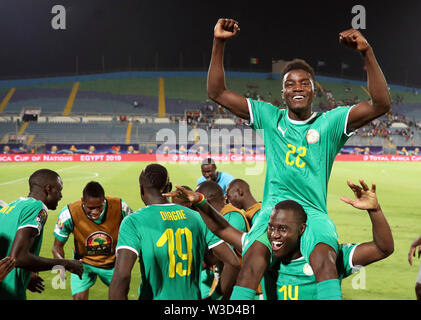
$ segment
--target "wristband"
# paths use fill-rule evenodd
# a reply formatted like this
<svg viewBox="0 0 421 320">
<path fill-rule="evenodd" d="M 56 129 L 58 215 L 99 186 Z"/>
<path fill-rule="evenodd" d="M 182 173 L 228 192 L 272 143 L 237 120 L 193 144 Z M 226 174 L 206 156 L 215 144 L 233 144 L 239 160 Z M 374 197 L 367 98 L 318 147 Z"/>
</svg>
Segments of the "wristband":
<svg viewBox="0 0 421 320">
<path fill-rule="evenodd" d="M 201 207 L 207 202 L 203 194 L 199 193 L 201 197 L 199 201 L 194 203 L 192 204 L 197 207 Z"/>
</svg>

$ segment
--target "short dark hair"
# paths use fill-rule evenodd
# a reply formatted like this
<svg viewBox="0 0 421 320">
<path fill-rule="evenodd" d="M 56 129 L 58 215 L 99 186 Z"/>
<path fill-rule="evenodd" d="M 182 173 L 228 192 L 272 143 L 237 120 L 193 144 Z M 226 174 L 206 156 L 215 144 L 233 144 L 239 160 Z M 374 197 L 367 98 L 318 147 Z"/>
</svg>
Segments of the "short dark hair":
<svg viewBox="0 0 421 320">
<path fill-rule="evenodd" d="M 83 198 L 85 199 L 89 197 L 94 198 L 105 198 L 105 193 L 103 188 L 98 182 L 92 181 L 88 183 L 83 190 Z"/>
<path fill-rule="evenodd" d="M 208 201 L 217 201 L 224 200 L 224 194 L 223 190 L 219 185 L 219 184 L 213 181 L 205 181 L 201 183 L 197 187 L 196 191 L 202 193 Z"/>
<path fill-rule="evenodd" d="M 310 74 L 313 81 L 315 80 L 315 74 L 314 70 L 305 60 L 299 59 L 295 59 L 293 60 L 288 62 L 284 67 L 281 73 L 281 79 L 283 79 L 286 74 L 292 70 L 303 70 L 309 73 Z"/>
<path fill-rule="evenodd" d="M 274 210 L 289 210 L 293 211 L 298 223 L 306 223 L 307 219 L 307 216 L 305 212 L 303 207 L 297 202 L 292 200 L 284 200 L 286 201 L 282 201 L 275 205 Z"/>
<path fill-rule="evenodd" d="M 41 187 L 41 188 L 49 184 L 55 184 L 59 175 L 58 173 L 52 170 L 48 169 L 40 169 L 31 174 L 29 178 L 29 187 L 31 191 L 33 190 L 35 186 Z"/>
<path fill-rule="evenodd" d="M 169 179 L 167 170 L 164 166 L 157 164 L 150 164 L 142 171 L 139 177 L 139 183 L 146 188 L 150 188 L 158 190 L 162 190 L 167 184 Z"/>
<path fill-rule="evenodd" d="M 250 190 L 250 186 L 249 185 L 246 181 L 242 179 L 236 178 L 230 182 L 228 186 L 231 188 L 237 187 L 238 188 L 242 188 L 244 190 Z"/>
<path fill-rule="evenodd" d="M 182 187 L 190 191 L 193 191 L 189 186 L 183 185 L 182 186 Z"/>
<path fill-rule="evenodd" d="M 203 160 L 201 164 L 202 165 L 213 165 L 217 166 L 216 165 L 215 161 L 211 158 L 207 158 Z"/>
</svg>

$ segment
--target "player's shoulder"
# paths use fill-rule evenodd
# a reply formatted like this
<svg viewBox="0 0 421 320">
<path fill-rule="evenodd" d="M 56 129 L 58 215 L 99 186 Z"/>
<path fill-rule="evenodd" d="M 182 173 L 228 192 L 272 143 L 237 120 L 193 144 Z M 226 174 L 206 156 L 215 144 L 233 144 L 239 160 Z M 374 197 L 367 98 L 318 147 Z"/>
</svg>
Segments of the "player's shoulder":
<svg viewBox="0 0 421 320">
<path fill-rule="evenodd" d="M 11 206 L 20 206 L 20 207 L 35 211 L 39 210 L 44 210 L 48 213 L 48 209 L 42 201 L 35 199 L 31 197 L 20 197 L 19 199 L 8 205 Z"/>
<path fill-rule="evenodd" d="M 266 101 L 261 100 L 257 100 L 249 98 L 247 98 L 247 100 L 252 106 L 252 107 L 256 106 L 257 107 L 262 106 L 270 108 L 275 108 L 273 109 L 283 110 L 281 109 L 280 109 L 271 103 Z"/>
<path fill-rule="evenodd" d="M 65 205 L 60 211 L 58 215 L 58 220 L 61 220 L 59 221 L 64 222 L 70 219 L 71 219 L 71 214 L 68 205 Z"/>
<path fill-rule="evenodd" d="M 260 100 L 255 100 L 248 98 L 247 101 L 248 101 L 249 107 L 253 112 L 257 112 L 263 115 L 267 115 L 268 117 L 272 117 L 276 115 L 278 117 L 283 117 L 286 113 L 287 110 L 274 105 L 272 103 Z"/>
<path fill-rule="evenodd" d="M 221 178 L 228 181 L 229 179 L 230 181 L 234 180 L 234 177 L 230 174 L 226 172 L 220 171 L 221 175 Z"/>
<path fill-rule="evenodd" d="M 320 112 L 317 114 L 319 114 L 324 118 L 334 117 L 339 115 L 346 114 L 350 111 L 353 106 L 339 106 L 335 108 L 324 112 Z"/>
<path fill-rule="evenodd" d="M 105 198 L 108 202 L 109 201 L 121 202 L 122 200 L 121 198 L 112 196 L 105 196 Z"/>
</svg>

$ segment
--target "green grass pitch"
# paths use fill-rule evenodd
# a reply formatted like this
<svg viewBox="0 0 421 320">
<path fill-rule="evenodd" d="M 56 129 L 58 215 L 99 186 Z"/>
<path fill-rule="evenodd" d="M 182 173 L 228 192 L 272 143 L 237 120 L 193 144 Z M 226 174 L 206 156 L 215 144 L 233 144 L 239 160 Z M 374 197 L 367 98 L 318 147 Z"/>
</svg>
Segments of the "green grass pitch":
<svg viewBox="0 0 421 320">
<path fill-rule="evenodd" d="M 387 259 L 366 267 L 362 273 L 358 273 L 344 280 L 342 285 L 344 299 L 360 300 L 371 299 L 381 300 L 386 299 L 415 299 L 414 287 L 420 261 L 415 258 L 415 266 L 409 266 L 407 259 L 410 243 L 421 234 L 421 215 L 419 179 L 421 175 L 421 163 L 389 163 L 335 162 L 329 185 L 328 200 L 328 210 L 330 216 L 336 224 L 341 242 L 348 243 L 371 241 L 371 224 L 367 213 L 357 210 L 344 203 L 339 199 L 341 195 L 354 196 L 346 184 L 347 178 L 356 183 L 360 177 L 368 183 L 376 182 L 378 196 L 384 212 L 391 226 L 395 242 L 395 252 Z M 51 250 L 53 242 L 53 230 L 59 210 L 67 204 L 80 198 L 84 185 L 91 180 L 100 182 L 108 195 L 122 197 L 135 210 L 144 207 L 139 195 L 138 179 L 139 173 L 148 164 L 139 162 L 135 163 L 55 163 L 33 164 L 0 164 L 0 199 L 9 202 L 28 194 L 28 177 L 34 171 L 41 168 L 48 168 L 58 171 L 64 182 L 63 197 L 56 211 L 50 211 L 44 234 L 41 256 L 52 257 Z M 261 200 L 264 181 L 264 163 L 217 163 L 218 170 L 229 172 L 234 176 L 248 181 L 256 198 Z M 200 174 L 200 165 L 196 163 L 167 163 L 171 181 L 176 184 L 182 184 L 194 187 Z M 42 294 L 28 293 L 28 299 L 49 300 L 62 300 L 71 299 L 70 282 L 70 274 L 67 272 L 66 289 L 53 289 L 52 283 L 57 275 L 51 271 L 40 272 L 45 282 L 46 288 Z M 108 288 L 99 279 L 90 292 L 90 299 L 108 299 Z M 139 268 L 138 263 L 133 270 L 129 299 L 136 299 L 139 282 Z M 72 257 L 73 240 L 71 238 L 65 247 L 66 257 Z"/>
</svg>

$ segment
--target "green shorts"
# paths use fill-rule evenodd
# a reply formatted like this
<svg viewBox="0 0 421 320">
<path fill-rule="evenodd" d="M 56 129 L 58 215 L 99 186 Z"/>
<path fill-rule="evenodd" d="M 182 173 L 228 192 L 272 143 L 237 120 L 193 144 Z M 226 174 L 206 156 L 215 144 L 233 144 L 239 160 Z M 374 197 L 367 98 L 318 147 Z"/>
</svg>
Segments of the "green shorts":
<svg viewBox="0 0 421 320">
<path fill-rule="evenodd" d="M 307 226 L 301 238 L 300 250 L 305 259 L 309 262 L 309 257 L 315 246 L 320 243 L 324 243 L 330 246 L 338 253 L 339 248 L 338 237 L 335 225 L 328 215 L 319 213 L 315 214 L 307 214 Z M 270 211 L 266 211 L 259 215 L 258 219 L 248 234 L 244 238 L 242 255 L 244 256 L 245 253 L 256 240 L 266 245 L 272 254 L 272 248 L 267 236 L 267 227 L 270 215 Z"/>
<path fill-rule="evenodd" d="M 82 275 L 82 279 L 80 279 L 78 275 L 71 273 L 71 283 L 72 295 L 74 295 L 85 291 L 94 285 L 96 281 L 98 276 L 104 284 L 106 284 L 108 287 L 112 279 L 114 268 L 109 269 L 105 268 L 95 267 L 89 264 L 83 263 L 84 271 Z"/>
</svg>

